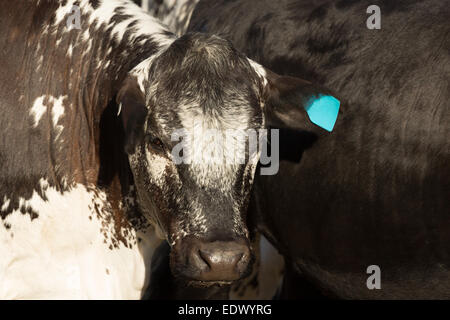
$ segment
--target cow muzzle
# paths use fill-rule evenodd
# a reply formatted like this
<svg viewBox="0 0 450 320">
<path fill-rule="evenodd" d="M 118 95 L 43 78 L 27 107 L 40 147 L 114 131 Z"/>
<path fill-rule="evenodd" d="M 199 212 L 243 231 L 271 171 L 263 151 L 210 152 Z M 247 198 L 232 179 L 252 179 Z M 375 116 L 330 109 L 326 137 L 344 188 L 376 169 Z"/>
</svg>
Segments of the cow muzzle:
<svg viewBox="0 0 450 320">
<path fill-rule="evenodd" d="M 212 282 L 229 282 L 241 279 L 249 273 L 251 257 L 250 249 L 247 243 L 244 239 L 229 241 L 205 241 L 198 238 L 188 238 L 183 240 L 183 250 L 179 251 L 177 265 L 177 275 L 191 281 Z"/>
</svg>

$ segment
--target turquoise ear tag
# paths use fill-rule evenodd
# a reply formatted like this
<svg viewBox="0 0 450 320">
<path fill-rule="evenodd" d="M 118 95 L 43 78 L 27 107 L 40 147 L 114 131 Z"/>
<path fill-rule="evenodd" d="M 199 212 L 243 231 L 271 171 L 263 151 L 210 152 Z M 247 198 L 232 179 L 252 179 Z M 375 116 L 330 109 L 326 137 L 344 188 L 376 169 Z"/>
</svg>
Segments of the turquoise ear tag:
<svg viewBox="0 0 450 320">
<path fill-rule="evenodd" d="M 317 98 L 309 100 L 305 108 L 308 115 L 311 121 L 315 124 L 330 132 L 332 131 L 335 124 L 337 118 L 340 105 L 340 101 L 332 96 L 327 96 L 321 95 Z"/>
</svg>

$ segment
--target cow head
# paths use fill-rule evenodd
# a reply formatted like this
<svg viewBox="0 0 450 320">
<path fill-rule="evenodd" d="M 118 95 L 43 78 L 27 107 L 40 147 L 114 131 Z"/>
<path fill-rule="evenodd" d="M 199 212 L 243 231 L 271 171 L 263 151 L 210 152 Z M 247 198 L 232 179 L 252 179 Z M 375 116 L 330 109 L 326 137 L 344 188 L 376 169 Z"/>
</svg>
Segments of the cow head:
<svg viewBox="0 0 450 320">
<path fill-rule="evenodd" d="M 259 152 L 249 152 L 249 148 L 230 148 L 230 142 L 244 141 L 244 147 L 250 145 L 246 133 L 253 132 L 257 134 L 270 123 L 299 129 L 308 122 L 305 108 L 313 96 L 319 96 L 323 90 L 301 79 L 279 76 L 253 62 L 235 50 L 229 42 L 218 37 L 201 34 L 188 34 L 175 41 L 166 49 L 148 62 L 141 70 L 141 75 L 135 73 L 126 80 L 118 95 L 126 138 L 126 150 L 134 177 L 139 205 L 141 209 L 161 231 L 171 245 L 171 267 L 174 274 L 191 280 L 212 283 L 237 280 L 249 273 L 252 257 L 246 220 L 246 212 L 256 168 L 259 158 Z M 245 160 L 229 161 L 236 158 L 236 150 Z M 213 161 L 207 161 L 215 155 L 222 155 Z"/>
</svg>

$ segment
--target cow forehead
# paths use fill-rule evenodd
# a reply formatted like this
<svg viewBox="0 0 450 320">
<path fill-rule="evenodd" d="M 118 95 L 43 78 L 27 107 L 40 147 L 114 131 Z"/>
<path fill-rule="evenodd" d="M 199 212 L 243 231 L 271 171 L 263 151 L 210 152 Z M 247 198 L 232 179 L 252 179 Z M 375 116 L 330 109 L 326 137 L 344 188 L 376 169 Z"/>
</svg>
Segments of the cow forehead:
<svg viewBox="0 0 450 320">
<path fill-rule="evenodd" d="M 166 50 L 153 61 L 149 76 L 151 84 L 149 91 L 170 101 L 178 101 L 182 99 L 194 101 L 199 99 L 217 101 L 223 99 L 231 100 L 240 99 L 244 96 L 248 95 L 248 91 L 258 91 L 259 78 L 247 58 L 235 50 L 230 43 L 218 37 L 199 34 L 191 34 L 175 40 Z"/>
<path fill-rule="evenodd" d="M 259 129 L 265 126 L 263 110 L 263 103 L 259 92 L 256 86 L 247 85 L 243 83 L 238 84 L 222 83 L 209 84 L 204 89 L 191 84 L 188 77 L 185 88 L 179 89 L 184 84 L 178 84 L 178 92 L 164 91 L 150 90 L 151 94 L 148 104 L 150 116 L 149 120 L 150 130 L 152 125 L 164 136 L 170 137 L 175 130 L 183 129 L 191 133 L 197 133 L 208 130 L 236 130 Z M 204 82 L 217 81 L 213 78 Z"/>
<path fill-rule="evenodd" d="M 207 139 L 224 137 L 230 133 L 246 132 L 248 130 L 258 130 L 264 127 L 265 124 L 262 110 L 251 100 L 227 101 L 220 100 L 216 102 L 210 101 L 204 104 L 199 101 L 179 101 L 178 104 L 172 107 L 166 107 L 166 104 L 159 105 L 150 103 L 150 112 L 147 129 L 155 134 L 164 141 L 169 144 L 179 135 L 196 136 L 200 137 L 204 134 Z"/>
<path fill-rule="evenodd" d="M 235 50 L 229 42 L 218 37 L 201 34 L 190 34 L 177 39 L 165 49 L 150 59 L 143 62 L 133 70 L 139 85 L 146 98 L 146 104 L 149 109 L 148 129 L 155 131 L 161 138 L 169 137 L 174 130 L 181 129 L 191 130 L 194 123 L 201 123 L 213 129 L 231 129 L 258 128 L 264 125 L 262 95 L 262 82 L 251 63 L 247 58 Z"/>
</svg>

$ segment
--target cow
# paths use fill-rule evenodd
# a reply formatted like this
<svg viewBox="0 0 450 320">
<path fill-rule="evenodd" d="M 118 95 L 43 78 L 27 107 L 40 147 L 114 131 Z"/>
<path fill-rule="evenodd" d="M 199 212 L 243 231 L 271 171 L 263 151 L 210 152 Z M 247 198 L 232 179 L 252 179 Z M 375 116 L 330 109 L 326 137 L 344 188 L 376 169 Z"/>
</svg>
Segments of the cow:
<svg viewBox="0 0 450 320">
<path fill-rule="evenodd" d="M 234 300 L 238 299 L 247 300 L 258 300 L 269 299 L 274 297 L 281 281 L 284 265 L 284 261 L 275 248 L 261 235 L 258 233 L 252 244 L 255 258 L 252 274 L 243 280 L 235 283 L 231 288 L 223 287 L 219 290 L 216 288 L 207 288 L 198 289 L 188 288 L 184 285 L 179 283 L 168 270 L 170 250 L 167 244 L 162 244 L 157 250 L 153 258 L 155 262 L 152 266 L 152 279 L 145 295 L 146 298 L 153 299 L 182 299 L 186 297 L 198 299 L 205 298 L 219 298 L 224 299 L 227 297 Z M 180 36 L 184 34 L 188 26 L 191 14 L 199 0 L 133 0 L 136 4 L 168 26 L 171 31 Z"/>
<path fill-rule="evenodd" d="M 244 150 L 238 162 L 232 148 L 206 133 L 214 130 L 219 138 L 228 130 L 255 132 L 255 138 L 264 141 L 264 129 L 271 123 L 283 123 L 292 128 L 310 125 L 330 130 L 328 122 L 324 124 L 309 113 L 309 109 L 333 110 L 332 123 L 336 122 L 339 101 L 329 89 L 298 78 L 281 76 L 251 60 L 234 48 L 230 42 L 215 35 L 193 33 L 178 37 L 132 2 L 125 0 L 53 0 L 27 1 L 15 7 L 3 0 L 0 4 L 1 31 L 0 74 L 0 200 L 0 298 L 78 298 L 138 299 L 142 296 L 150 279 L 152 255 L 163 239 L 170 244 L 170 267 L 174 276 L 193 286 L 211 286 L 228 284 L 243 278 L 251 272 L 253 257 L 251 228 L 247 226 L 247 209 L 261 149 Z M 227 141 L 250 144 L 250 137 L 238 135 Z M 214 162 L 216 154 L 223 154 L 222 161 Z M 333 101 L 324 105 L 324 99 Z"/>
<path fill-rule="evenodd" d="M 223 287 L 219 290 L 216 288 L 207 288 L 198 289 L 188 288 L 184 285 L 179 283 L 167 269 L 169 264 L 168 257 L 170 253 L 167 244 L 162 244 L 154 257 L 155 263 L 152 267 L 152 276 L 155 275 L 154 280 L 150 284 L 145 296 L 150 299 L 182 299 L 185 297 L 194 298 L 219 298 L 224 299 L 227 297 L 234 300 L 238 299 L 247 300 L 258 300 L 269 299 L 275 296 L 282 278 L 284 266 L 284 261 L 275 248 L 262 235 L 257 234 L 252 244 L 255 258 L 252 274 L 243 280 L 235 283 L 231 288 Z M 146 0 L 142 1 L 134 0 L 135 3 L 167 25 L 170 30 L 180 36 L 184 34 L 188 26 L 191 14 L 199 0 Z"/>
<path fill-rule="evenodd" d="M 410 0 L 398 1 L 288 0 L 255 2 L 250 0 L 220 1 L 201 0 L 194 10 L 188 31 L 214 33 L 230 40 L 236 48 L 252 59 L 280 74 L 298 77 L 321 83 L 339 93 L 344 111 L 333 132 L 328 134 L 306 127 L 296 131 L 284 130 L 280 132 L 280 167 L 277 176 L 256 176 L 249 212 L 260 230 L 280 251 L 287 260 L 286 276 L 282 292 L 285 298 L 305 296 L 295 284 L 296 278 L 306 280 L 315 292 L 333 298 L 358 299 L 413 299 L 450 298 L 449 152 L 450 51 L 450 9 L 447 3 L 437 0 L 420 1 Z M 380 29 L 371 27 L 378 18 Z"/>
<path fill-rule="evenodd" d="M 263 235 L 258 234 L 252 244 L 255 255 L 254 267 L 251 275 L 245 279 L 234 284 L 230 289 L 229 296 L 232 299 L 255 300 L 269 299 L 274 297 L 281 281 L 284 267 L 284 261 L 277 251 L 267 240 Z M 219 297 L 217 294 L 217 288 L 197 290 L 194 293 L 192 288 L 186 289 L 184 285 L 178 286 L 178 283 L 166 269 L 168 265 L 167 254 L 168 256 L 167 247 L 164 243 L 161 249 L 158 249 L 158 257 L 154 257 L 157 262 L 153 272 L 157 277 L 154 282 L 151 282 L 146 296 L 157 299 L 168 299 L 172 297 L 181 299 L 185 296 L 192 297 Z M 188 26 L 191 14 L 199 0 L 149 0 L 139 1 L 135 0 L 134 2 L 167 25 L 171 31 L 180 36 L 184 34 Z M 224 299 L 226 289 L 222 288 L 220 291 L 220 297 Z M 172 284 L 169 289 L 167 282 Z M 160 289 L 164 286 L 164 290 Z"/>
</svg>

